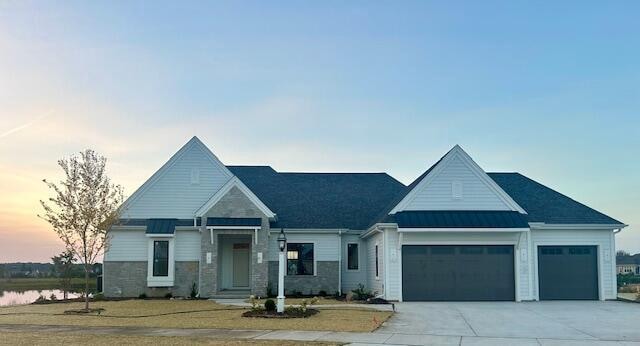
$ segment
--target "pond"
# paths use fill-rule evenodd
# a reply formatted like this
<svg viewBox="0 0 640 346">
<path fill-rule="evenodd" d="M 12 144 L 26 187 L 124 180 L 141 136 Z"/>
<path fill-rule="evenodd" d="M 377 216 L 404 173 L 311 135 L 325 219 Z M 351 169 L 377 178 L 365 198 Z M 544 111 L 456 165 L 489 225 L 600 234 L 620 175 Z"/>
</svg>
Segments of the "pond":
<svg viewBox="0 0 640 346">
<path fill-rule="evenodd" d="M 25 304 L 29 304 L 33 302 L 41 295 L 50 300 L 51 295 L 53 294 L 59 299 L 63 299 L 63 293 L 61 290 L 53 289 L 48 290 L 38 290 L 12 291 L 6 290 L 4 291 L 0 290 L 0 306 L 19 305 Z M 68 292 L 68 298 L 77 298 L 81 294 L 77 293 Z"/>
</svg>

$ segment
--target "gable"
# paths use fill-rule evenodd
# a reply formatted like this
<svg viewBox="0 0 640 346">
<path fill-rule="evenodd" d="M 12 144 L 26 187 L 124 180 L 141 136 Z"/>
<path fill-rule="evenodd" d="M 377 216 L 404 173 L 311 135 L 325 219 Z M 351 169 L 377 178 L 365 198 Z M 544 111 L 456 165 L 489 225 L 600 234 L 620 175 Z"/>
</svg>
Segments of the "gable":
<svg viewBox="0 0 640 346">
<path fill-rule="evenodd" d="M 250 215 L 235 215 L 239 212 L 248 210 L 252 210 L 252 215 L 260 214 L 270 218 L 275 218 L 276 214 L 268 208 L 241 180 L 234 176 L 212 196 L 195 212 L 195 217 L 200 217 L 207 213 L 211 214 L 212 210 L 216 209 L 219 215 L 239 217 L 252 216 Z"/>
<path fill-rule="evenodd" d="M 402 211 L 437 210 L 493 210 L 518 211 L 524 214 L 524 210 L 491 179 L 460 147 L 456 146 L 450 151 L 416 183 L 412 184 L 412 188 L 396 206 L 392 209 L 391 214 Z"/>
<path fill-rule="evenodd" d="M 193 218 L 197 209 L 201 207 L 204 203 L 233 177 L 231 173 L 205 145 L 195 137 L 194 137 L 176 153 L 123 204 L 123 218 L 174 218 L 183 219 Z"/>
</svg>

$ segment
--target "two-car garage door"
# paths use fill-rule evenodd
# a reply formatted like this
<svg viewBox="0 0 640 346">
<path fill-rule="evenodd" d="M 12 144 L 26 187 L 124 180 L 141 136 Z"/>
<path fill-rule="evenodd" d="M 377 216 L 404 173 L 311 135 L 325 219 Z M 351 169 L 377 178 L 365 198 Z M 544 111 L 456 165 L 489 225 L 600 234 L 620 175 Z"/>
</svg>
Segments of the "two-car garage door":
<svg viewBox="0 0 640 346">
<path fill-rule="evenodd" d="M 402 281 L 403 301 L 487 301 L 504 300 L 511 301 L 515 300 L 514 259 L 513 246 L 506 246 L 498 245 L 492 246 L 404 245 L 402 249 L 402 260 L 403 276 Z"/>
<path fill-rule="evenodd" d="M 515 301 L 514 248 L 510 245 L 404 245 L 402 249 L 402 287 L 403 301 Z M 539 299 L 544 300 L 569 299 L 598 299 L 598 279 L 597 246 L 538 246 L 538 273 Z"/>
</svg>

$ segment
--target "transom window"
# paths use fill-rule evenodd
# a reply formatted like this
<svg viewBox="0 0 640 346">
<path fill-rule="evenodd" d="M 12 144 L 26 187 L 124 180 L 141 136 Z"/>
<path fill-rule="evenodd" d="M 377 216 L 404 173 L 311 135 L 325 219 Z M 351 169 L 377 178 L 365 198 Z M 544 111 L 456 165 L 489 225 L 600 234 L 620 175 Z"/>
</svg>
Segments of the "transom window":
<svg viewBox="0 0 640 346">
<path fill-rule="evenodd" d="M 349 243 L 347 246 L 347 269 L 352 270 L 358 270 L 359 268 L 359 248 L 357 243 Z"/>
<path fill-rule="evenodd" d="M 314 275 L 314 243 L 287 243 L 287 275 Z"/>
<path fill-rule="evenodd" d="M 168 276 L 169 258 L 169 241 L 154 241 L 154 245 L 153 262 L 153 276 Z"/>
</svg>

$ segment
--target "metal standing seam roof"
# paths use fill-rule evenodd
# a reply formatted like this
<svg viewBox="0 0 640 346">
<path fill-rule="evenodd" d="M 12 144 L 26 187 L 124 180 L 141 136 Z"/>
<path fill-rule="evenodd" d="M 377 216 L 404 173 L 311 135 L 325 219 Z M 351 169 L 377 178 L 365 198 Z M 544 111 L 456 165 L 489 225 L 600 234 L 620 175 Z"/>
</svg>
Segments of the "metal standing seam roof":
<svg viewBox="0 0 640 346">
<path fill-rule="evenodd" d="M 178 219 L 147 219 L 146 222 L 146 234 L 174 234 Z"/>
<path fill-rule="evenodd" d="M 262 219 L 258 218 L 241 218 L 219 217 L 208 217 L 207 219 L 206 226 L 248 226 L 257 227 L 261 226 Z"/>
<path fill-rule="evenodd" d="M 394 221 L 402 228 L 529 228 L 526 216 L 516 211 L 464 211 L 458 210 L 452 211 L 441 210 L 437 211 L 405 211 L 394 214 Z"/>
</svg>

